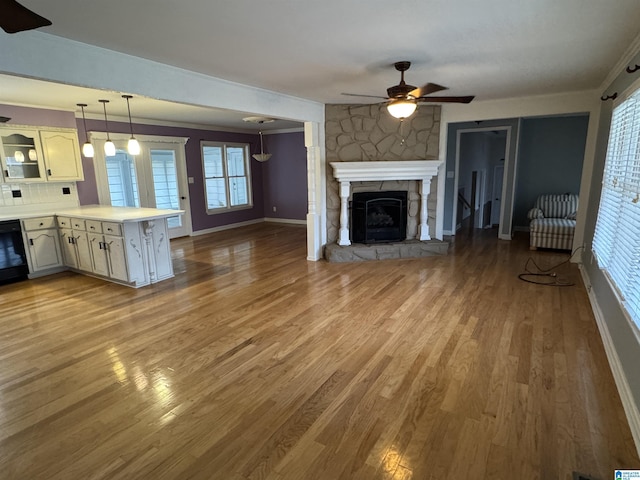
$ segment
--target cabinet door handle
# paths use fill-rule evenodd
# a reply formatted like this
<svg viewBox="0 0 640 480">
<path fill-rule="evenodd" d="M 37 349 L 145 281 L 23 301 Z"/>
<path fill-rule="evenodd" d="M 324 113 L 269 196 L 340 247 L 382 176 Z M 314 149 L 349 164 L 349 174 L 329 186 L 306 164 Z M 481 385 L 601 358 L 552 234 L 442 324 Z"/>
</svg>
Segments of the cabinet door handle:
<svg viewBox="0 0 640 480">
<path fill-rule="evenodd" d="M 52 175 L 51 169 L 47 169 L 47 173 L 49 177 L 50 176 Z"/>
<path fill-rule="evenodd" d="M 29 239 L 29 243 L 32 247 L 34 244 L 33 239 Z"/>
</svg>

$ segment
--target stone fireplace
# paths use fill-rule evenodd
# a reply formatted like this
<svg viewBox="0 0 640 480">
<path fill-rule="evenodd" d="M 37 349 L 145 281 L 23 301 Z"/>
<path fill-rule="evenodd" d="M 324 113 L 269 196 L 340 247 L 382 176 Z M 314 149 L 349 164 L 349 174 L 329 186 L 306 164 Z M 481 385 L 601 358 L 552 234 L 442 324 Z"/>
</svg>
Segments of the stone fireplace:
<svg viewBox="0 0 640 480">
<path fill-rule="evenodd" d="M 327 198 L 327 244 L 338 242 L 339 238 L 341 204 L 340 185 L 334 176 L 334 170 L 329 164 L 336 162 L 394 162 L 434 160 L 438 159 L 439 151 L 440 121 L 440 105 L 420 105 L 414 115 L 401 122 L 389 115 L 384 104 L 362 105 L 337 104 L 325 106 L 325 127 Z M 419 238 L 419 218 L 418 213 L 421 209 L 421 185 L 417 178 L 401 180 L 395 180 L 388 178 L 378 178 L 374 180 L 350 180 L 351 192 L 376 191 L 395 191 L 402 190 L 408 192 L 407 204 L 408 208 L 407 235 L 408 240 Z M 427 208 L 431 237 L 435 236 L 437 176 L 434 176 L 429 190 L 430 194 L 427 199 Z"/>
<path fill-rule="evenodd" d="M 340 208 L 340 217 L 338 245 L 345 246 L 352 245 L 352 236 L 350 230 L 351 220 L 349 210 L 349 201 L 352 196 L 352 182 L 368 182 L 373 184 L 392 181 L 418 181 L 418 208 L 408 208 L 408 215 L 418 216 L 417 238 L 422 241 L 431 239 L 429 232 L 427 202 L 431 186 L 431 178 L 437 176 L 441 161 L 415 160 L 413 161 L 387 161 L 365 162 L 332 162 L 333 174 L 339 184 Z M 357 187 L 363 187 L 363 183 L 359 183 Z M 409 235 L 411 239 L 417 235 Z M 364 188 L 373 188 L 365 186 Z"/>
</svg>

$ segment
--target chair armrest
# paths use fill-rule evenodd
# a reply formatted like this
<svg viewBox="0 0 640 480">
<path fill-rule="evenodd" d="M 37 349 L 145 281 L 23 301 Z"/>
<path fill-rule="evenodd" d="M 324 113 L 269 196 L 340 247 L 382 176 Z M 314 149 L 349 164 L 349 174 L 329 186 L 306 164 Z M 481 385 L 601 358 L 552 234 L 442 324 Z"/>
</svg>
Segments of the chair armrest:
<svg viewBox="0 0 640 480">
<path fill-rule="evenodd" d="M 531 220 L 542 218 L 544 218 L 544 214 L 542 210 L 539 208 L 532 208 L 528 213 L 528 219 Z"/>
</svg>

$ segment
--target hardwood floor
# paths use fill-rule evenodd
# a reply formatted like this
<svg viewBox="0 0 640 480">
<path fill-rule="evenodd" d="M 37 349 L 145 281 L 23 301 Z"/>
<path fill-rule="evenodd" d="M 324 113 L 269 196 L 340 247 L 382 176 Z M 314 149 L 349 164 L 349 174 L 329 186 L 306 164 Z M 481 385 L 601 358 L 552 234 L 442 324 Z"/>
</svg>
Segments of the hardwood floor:
<svg viewBox="0 0 640 480">
<path fill-rule="evenodd" d="M 566 264 L 557 268 L 558 278 L 577 283 L 571 287 L 540 286 L 518 280 L 530 255 L 544 268 L 567 259 L 566 253 L 530 252 L 525 241 L 499 242 L 489 230 L 467 239 L 458 236 L 447 257 L 349 264 L 307 263 L 305 228 L 267 224 L 172 241 L 176 278 L 137 290 L 70 273 L 0 287 L 0 479 L 219 479 L 230 480 L 395 479 L 571 479 L 573 470 L 602 479 L 612 478 L 614 468 L 640 468 L 639 461 L 577 266 Z"/>
</svg>

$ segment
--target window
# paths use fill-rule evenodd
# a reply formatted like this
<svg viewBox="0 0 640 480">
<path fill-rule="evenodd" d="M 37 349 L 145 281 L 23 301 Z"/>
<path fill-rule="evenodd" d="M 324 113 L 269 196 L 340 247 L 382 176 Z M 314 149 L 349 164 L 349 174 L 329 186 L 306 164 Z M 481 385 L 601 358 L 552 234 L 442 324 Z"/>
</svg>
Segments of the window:
<svg viewBox="0 0 640 480">
<path fill-rule="evenodd" d="M 640 90 L 637 90 L 615 107 L 613 112 L 603 179 L 603 184 L 593 245 L 599 267 L 604 270 L 616 289 L 624 307 L 636 325 L 640 326 Z"/>
<path fill-rule="evenodd" d="M 208 213 L 214 213 L 243 208 L 247 208 L 252 206 L 250 191 L 249 154 L 249 146 L 245 144 L 228 144 L 212 142 L 201 142 L 207 209 Z"/>
<path fill-rule="evenodd" d="M 135 159 L 124 150 L 118 148 L 114 157 L 105 157 L 108 183 L 112 206 L 140 207 L 140 202 L 138 192 L 138 187 L 136 178 Z"/>
</svg>

